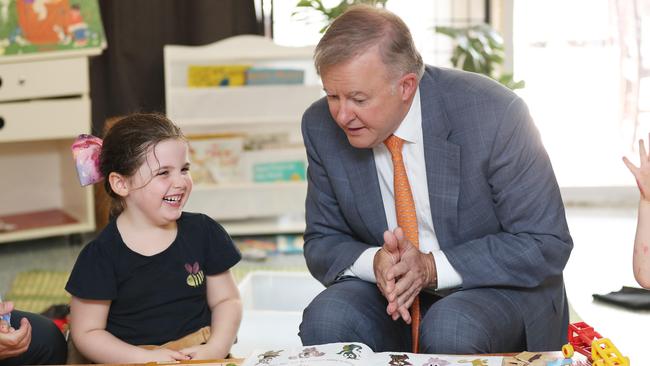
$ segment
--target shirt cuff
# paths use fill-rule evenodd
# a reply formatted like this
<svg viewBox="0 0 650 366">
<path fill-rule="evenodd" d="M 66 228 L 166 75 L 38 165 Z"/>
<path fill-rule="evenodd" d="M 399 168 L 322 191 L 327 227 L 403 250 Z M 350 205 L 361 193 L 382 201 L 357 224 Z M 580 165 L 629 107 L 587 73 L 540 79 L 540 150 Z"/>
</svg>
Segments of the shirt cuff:
<svg viewBox="0 0 650 366">
<path fill-rule="evenodd" d="M 437 286 L 436 290 L 442 290 L 454 288 L 462 286 L 462 278 L 460 274 L 456 271 L 447 258 L 445 254 L 441 250 L 432 252 L 434 259 L 436 267 L 437 277 Z"/>
<path fill-rule="evenodd" d="M 382 248 L 380 247 L 372 247 L 365 250 L 350 267 L 343 272 L 343 276 L 352 276 L 357 277 L 362 280 L 373 283 L 376 283 L 376 280 L 373 267 L 375 254 Z"/>
</svg>

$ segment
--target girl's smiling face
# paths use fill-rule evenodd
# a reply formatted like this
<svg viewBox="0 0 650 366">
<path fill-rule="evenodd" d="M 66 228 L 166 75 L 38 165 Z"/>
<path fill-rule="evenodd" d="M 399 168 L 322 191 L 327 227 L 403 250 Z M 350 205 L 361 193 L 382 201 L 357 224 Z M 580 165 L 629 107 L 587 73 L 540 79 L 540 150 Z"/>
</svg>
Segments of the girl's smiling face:
<svg viewBox="0 0 650 366">
<path fill-rule="evenodd" d="M 157 226 L 163 226 L 175 221 L 181 216 L 182 210 L 191 192 L 193 184 L 189 170 L 190 166 L 187 141 L 179 139 L 169 139 L 160 142 L 147 152 L 146 159 L 133 176 L 128 179 L 129 192 L 126 198 L 126 208 L 134 214 L 141 215 L 143 219 Z"/>
</svg>

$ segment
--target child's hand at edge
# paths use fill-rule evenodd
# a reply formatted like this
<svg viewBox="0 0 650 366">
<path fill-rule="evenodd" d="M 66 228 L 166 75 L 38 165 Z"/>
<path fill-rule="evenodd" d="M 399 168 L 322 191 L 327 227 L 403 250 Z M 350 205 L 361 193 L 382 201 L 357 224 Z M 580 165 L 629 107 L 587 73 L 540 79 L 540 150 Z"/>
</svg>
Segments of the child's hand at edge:
<svg viewBox="0 0 650 366">
<path fill-rule="evenodd" d="M 10 313 L 13 311 L 14 307 L 12 302 L 1 302 L 0 300 L 0 316 Z M 0 318 L 0 333 L 7 333 L 13 329 L 9 323 L 2 318 Z"/>
<path fill-rule="evenodd" d="M 630 161 L 627 157 L 623 157 L 623 161 L 630 171 L 634 176 L 641 195 L 641 200 L 650 203 L 650 161 L 645 146 L 644 140 L 640 139 L 639 142 L 639 146 L 640 166 L 638 167 L 632 163 Z M 650 139 L 650 133 L 649 135 L 649 141 Z"/>
</svg>

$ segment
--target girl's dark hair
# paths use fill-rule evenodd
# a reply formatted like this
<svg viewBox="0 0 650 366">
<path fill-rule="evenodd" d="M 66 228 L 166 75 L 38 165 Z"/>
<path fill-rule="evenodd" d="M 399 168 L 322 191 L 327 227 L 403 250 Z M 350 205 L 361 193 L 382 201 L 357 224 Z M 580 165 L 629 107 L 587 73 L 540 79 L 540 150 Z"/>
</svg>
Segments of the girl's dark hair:
<svg viewBox="0 0 650 366">
<path fill-rule="evenodd" d="M 185 139 L 179 127 L 161 114 L 134 113 L 118 120 L 108 129 L 104 138 L 100 159 L 99 169 L 105 178 L 104 187 L 111 199 L 110 216 L 115 218 L 125 209 L 124 199 L 112 190 L 109 179 L 110 173 L 114 172 L 126 177 L 132 177 L 145 161 L 148 151 L 162 141 L 170 139 Z"/>
</svg>

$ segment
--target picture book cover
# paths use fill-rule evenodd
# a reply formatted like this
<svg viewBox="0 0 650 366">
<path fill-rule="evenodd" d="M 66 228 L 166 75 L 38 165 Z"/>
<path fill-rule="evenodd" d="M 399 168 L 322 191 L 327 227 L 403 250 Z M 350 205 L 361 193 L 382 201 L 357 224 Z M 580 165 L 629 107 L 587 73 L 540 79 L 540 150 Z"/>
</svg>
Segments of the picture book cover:
<svg viewBox="0 0 650 366">
<path fill-rule="evenodd" d="M 214 136 L 207 135 L 203 136 L 189 136 L 190 155 L 190 159 L 192 163 L 192 177 L 196 184 L 208 184 L 236 182 L 241 180 L 241 176 L 239 162 L 243 147 L 243 138 L 236 136 Z"/>
<path fill-rule="evenodd" d="M 97 0 L 0 0 L 0 54 L 5 56 L 57 51 L 76 50 L 88 48 L 105 48 L 105 37 L 99 7 Z"/>
<path fill-rule="evenodd" d="M 246 65 L 189 65 L 187 71 L 187 79 L 188 87 L 196 88 L 207 87 L 243 86 L 246 82 L 246 70 L 250 67 Z"/>
</svg>

